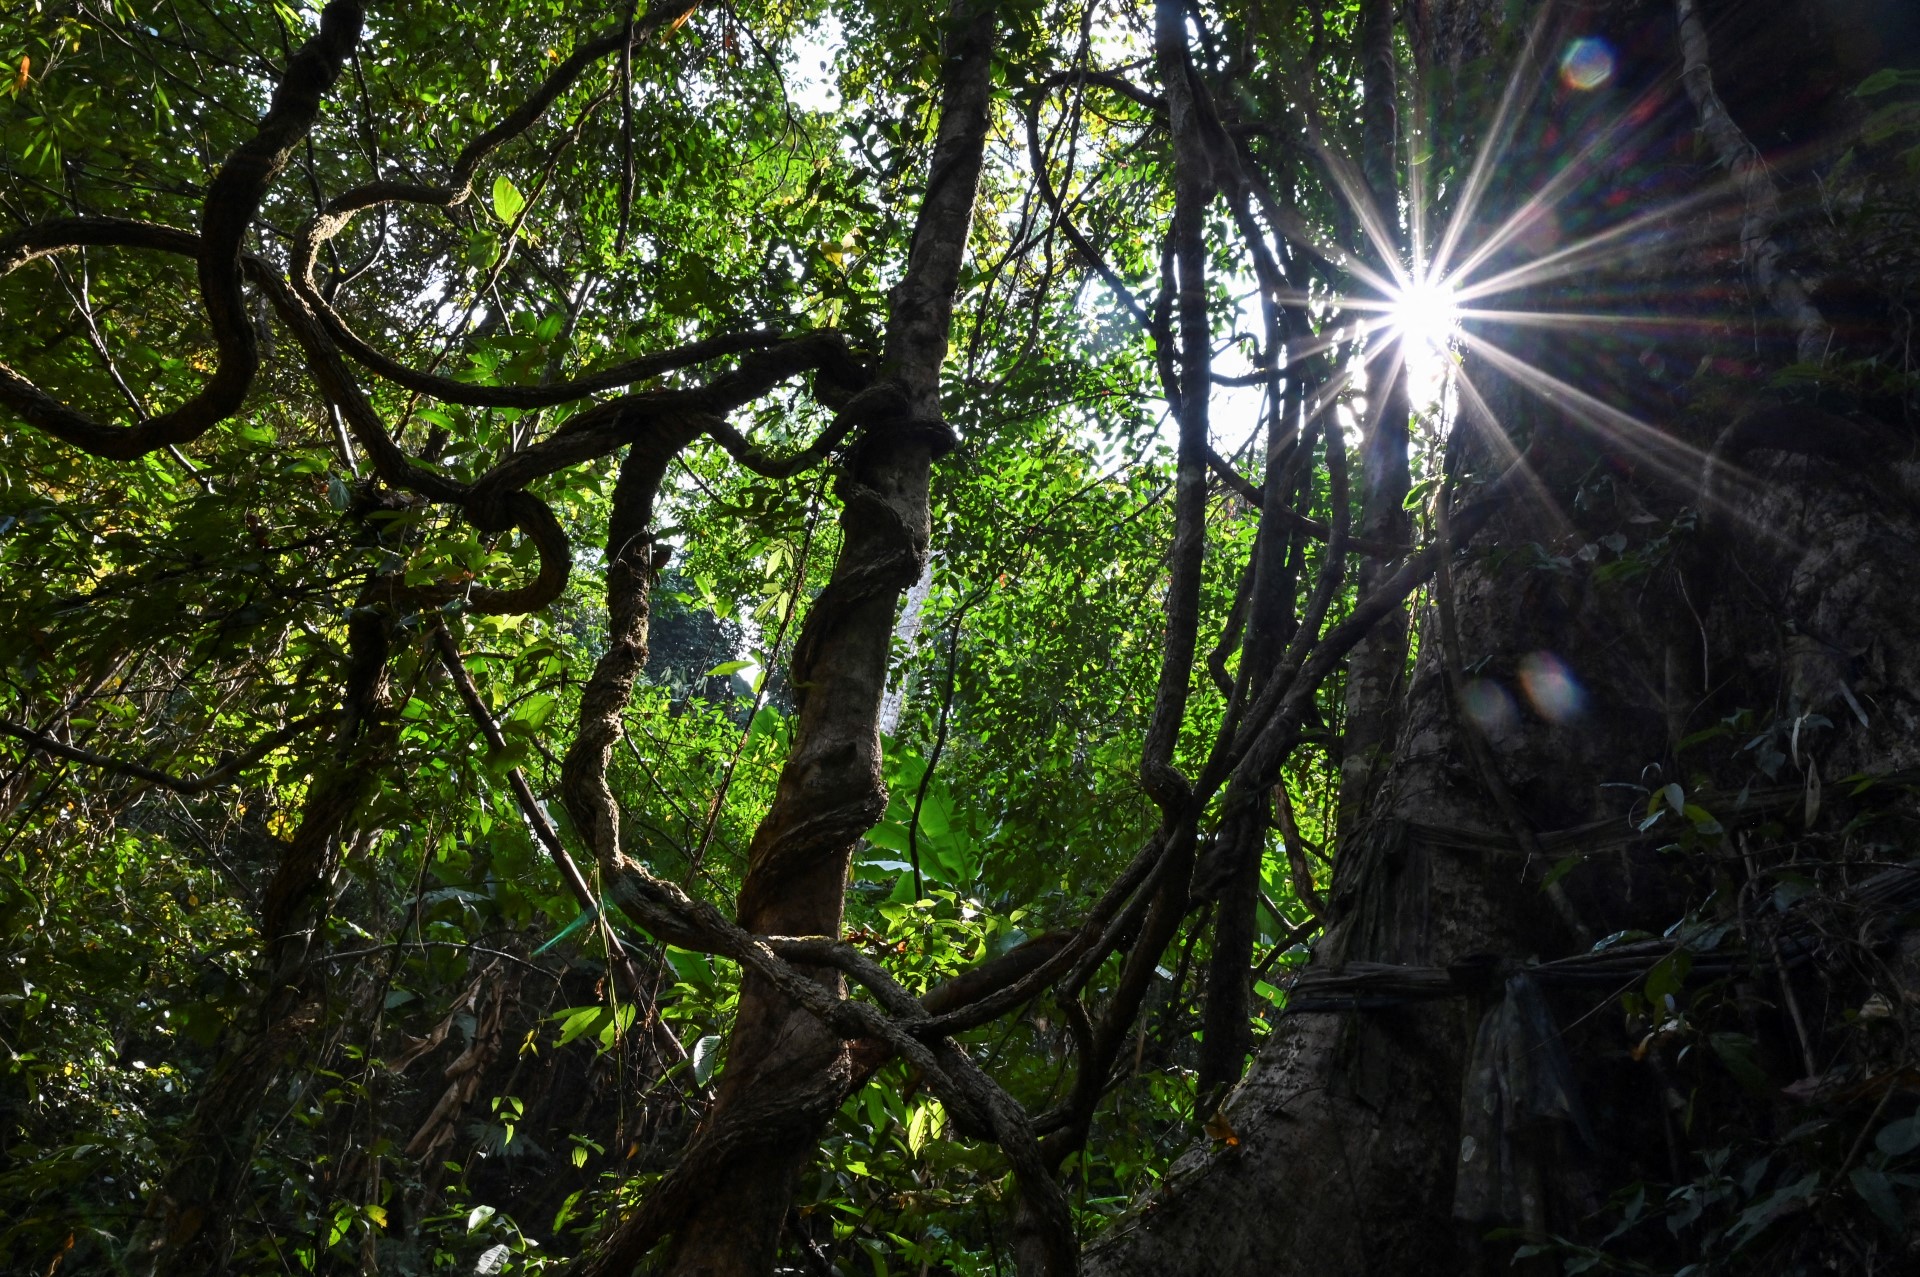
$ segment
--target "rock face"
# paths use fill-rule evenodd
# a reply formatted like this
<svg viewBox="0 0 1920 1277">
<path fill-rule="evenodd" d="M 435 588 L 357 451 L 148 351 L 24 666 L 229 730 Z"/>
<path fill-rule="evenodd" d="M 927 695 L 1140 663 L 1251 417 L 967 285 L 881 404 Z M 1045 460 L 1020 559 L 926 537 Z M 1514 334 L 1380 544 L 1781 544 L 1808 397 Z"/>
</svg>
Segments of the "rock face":
<svg viewBox="0 0 1920 1277">
<path fill-rule="evenodd" d="M 1647 970 L 1611 986 L 1537 982 L 1522 972 L 1628 929 L 1660 934 L 1693 910 L 1761 947 L 1773 865 L 1807 862 L 1825 890 L 1915 854 L 1908 799 L 1858 806 L 1838 779 L 1920 764 L 1916 481 L 1904 406 L 1831 388 L 1766 390 L 1770 372 L 1793 359 L 1795 328 L 1748 285 L 1742 211 L 1666 215 L 1628 189 L 1658 166 L 1664 199 L 1697 197 L 1721 180 L 1673 81 L 1619 146 L 1639 151 L 1580 184 L 1552 215 L 1560 248 L 1630 213 L 1643 219 L 1626 252 L 1604 254 L 1526 298 L 1537 310 L 1657 310 L 1698 324 L 1634 337 L 1632 327 L 1489 335 L 1510 358 L 1468 351 L 1467 370 L 1510 435 L 1552 442 L 1533 500 L 1517 502 L 1460 557 L 1415 619 L 1420 653 L 1400 694 L 1392 761 L 1356 828 L 1344 829 L 1332 904 L 1337 919 L 1309 970 L 1366 972 L 1368 963 L 1420 969 L 1442 996 L 1407 972 L 1356 985 L 1344 1009 L 1287 1015 L 1222 1108 L 1237 1141 L 1199 1145 L 1087 1255 L 1089 1274 L 1341 1275 L 1507 1271 L 1515 1242 L 1486 1239 L 1495 1228 L 1599 1240 L 1608 1194 L 1632 1182 L 1687 1183 L 1701 1152 L 1759 1116 L 1723 1071 L 1680 1097 L 1680 1037 L 1709 1057 L 1703 1027 L 1645 1000 Z M 1721 97 L 1763 151 L 1783 136 L 1779 100 L 1798 101 L 1790 132 L 1830 165 L 1856 107 L 1844 90 L 1870 73 L 1832 5 L 1710 5 Z M 1769 229 L 1810 294 L 1883 235 L 1892 175 L 1869 167 L 1824 170 L 1859 216 L 1820 218 L 1813 164 L 1773 167 L 1783 213 Z M 1792 979 L 1755 959 L 1728 980 L 1732 1037 L 1753 1042 L 1780 1080 L 1800 1075 L 1805 1039 L 1842 1030 L 1787 1023 Z M 1629 3 L 1591 21 L 1620 59 L 1615 112 L 1681 63 L 1674 5 Z M 1425 5 L 1430 66 L 1469 69 L 1503 45 L 1484 4 Z M 1776 1248 L 1786 1270 L 1895 1246 L 1890 1236 L 1848 1240 L 1833 1213 L 1810 1212 Z M 1564 111 L 1565 153 L 1606 114 L 1549 92 L 1535 124 Z M 1831 319 L 1855 360 L 1890 349 L 1894 327 Z M 1527 393 L 1522 360 L 1619 411 Z M 1911 291 L 1913 250 L 1885 249 L 1874 274 L 1885 292 Z M 1684 1230 L 1649 1254 L 1678 1266 L 1716 1242 Z M 1874 1047 L 1830 1035 L 1832 1059 L 1871 1077 Z M 1455 438 L 1466 470 L 1488 455 L 1485 419 Z M 1518 207 L 1536 174 L 1499 175 L 1491 203 Z"/>
</svg>

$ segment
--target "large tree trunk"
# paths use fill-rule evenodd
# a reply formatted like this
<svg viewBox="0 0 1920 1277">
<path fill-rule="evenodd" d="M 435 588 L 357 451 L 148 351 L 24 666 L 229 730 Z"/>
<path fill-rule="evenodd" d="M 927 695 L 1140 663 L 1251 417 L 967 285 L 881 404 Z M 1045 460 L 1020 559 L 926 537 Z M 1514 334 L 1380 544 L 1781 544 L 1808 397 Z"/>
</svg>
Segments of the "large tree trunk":
<svg viewBox="0 0 1920 1277">
<path fill-rule="evenodd" d="M 1682 343 L 1669 334 L 1636 350 L 1488 329 L 1503 349 L 1654 426 L 1647 435 L 1592 428 L 1597 415 L 1523 394 L 1503 357 L 1468 358 L 1469 371 L 1502 425 L 1548 457 L 1534 499 L 1516 500 L 1435 585 L 1451 617 L 1426 609 L 1416 670 L 1380 720 L 1396 724 L 1390 753 L 1356 818 L 1342 825 L 1331 929 L 1315 950 L 1315 975 L 1372 963 L 1416 970 L 1369 974 L 1360 994 L 1296 1000 L 1223 1110 L 1235 1140 L 1213 1140 L 1185 1154 L 1154 1197 L 1092 1247 L 1086 1271 L 1099 1274 L 1375 1274 L 1507 1271 L 1515 1242 L 1487 1240 L 1492 1229 L 1588 1237 L 1608 1192 L 1637 1179 L 1685 1181 L 1690 1154 L 1669 1122 L 1659 1046 L 1634 1048 L 1609 987 L 1555 991 L 1522 971 L 1531 963 L 1588 952 L 1594 938 L 1632 927 L 1659 933 L 1706 897 L 1705 871 L 1657 848 L 1676 839 L 1671 823 L 1633 837 L 1647 798 L 1617 784 L 1740 787 L 1734 741 L 1707 763 L 1679 742 L 1744 707 L 1760 726 L 1819 711 L 1834 725 L 1793 762 L 1813 799 L 1792 798 L 1804 822 L 1817 818 L 1820 777 L 1898 770 L 1920 758 L 1913 729 L 1920 650 L 1876 636 L 1912 634 L 1919 610 L 1909 548 L 1919 533 L 1909 449 L 1879 424 L 1765 396 L 1758 388 L 1706 407 L 1671 394 L 1703 355 L 1752 360 L 1755 330 L 1775 367 L 1806 351 L 1818 281 L 1792 275 L 1781 241 L 1809 260 L 1819 247 L 1789 210 L 1813 208 L 1810 173 L 1717 153 L 1717 142 L 1784 92 L 1782 74 L 1840 59 L 1827 7 L 1662 2 L 1584 18 L 1601 29 L 1555 28 L 1543 46 L 1554 59 L 1576 34 L 1604 34 L 1621 55 L 1613 112 L 1666 75 L 1653 141 L 1691 167 L 1680 197 L 1732 180 L 1719 217 L 1679 212 L 1604 264 L 1527 298 L 1541 309 L 1592 309 L 1594 297 L 1684 298 L 1723 288 L 1741 301 Z M 1486 5 L 1424 5 L 1422 34 L 1456 67 L 1494 47 Z M 1631 155 L 1555 210 L 1561 226 L 1596 228 L 1640 169 Z M 1845 123 L 1845 94 L 1828 89 L 1754 143 L 1808 142 Z M 1487 422 L 1464 410 L 1454 458 L 1467 473 L 1498 462 Z M 1562 153 L 1576 150 L 1587 100 L 1560 95 Z M 1772 224 L 1756 225 L 1757 179 L 1780 184 Z M 1517 208 L 1538 178 L 1513 174 L 1504 203 Z M 1570 851 L 1582 858 L 1551 891 L 1546 875 Z M 1831 84 L 1842 90 L 1872 69 L 1842 63 Z M 1640 554 L 1645 573 L 1605 569 Z M 1719 872 L 1742 873 L 1732 851 Z"/>
</svg>

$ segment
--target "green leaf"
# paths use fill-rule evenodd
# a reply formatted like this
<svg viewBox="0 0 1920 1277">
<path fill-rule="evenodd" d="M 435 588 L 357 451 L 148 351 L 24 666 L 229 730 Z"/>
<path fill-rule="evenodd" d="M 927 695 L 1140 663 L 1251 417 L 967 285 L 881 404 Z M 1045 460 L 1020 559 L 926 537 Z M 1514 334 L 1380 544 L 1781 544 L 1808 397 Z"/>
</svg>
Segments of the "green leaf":
<svg viewBox="0 0 1920 1277">
<path fill-rule="evenodd" d="M 883 821 L 869 830 L 866 836 L 870 845 L 886 850 L 905 854 L 910 850 L 908 831 L 902 823 L 891 821 Z"/>
<path fill-rule="evenodd" d="M 1864 97 L 1878 94 L 1898 87 L 1903 79 L 1900 71 L 1894 68 L 1882 68 L 1867 77 L 1854 91 L 1856 96 Z"/>
<path fill-rule="evenodd" d="M 530 732 L 538 731 L 548 721 L 558 704 L 557 698 L 549 693 L 539 692 L 530 696 L 516 708 L 505 726 L 522 728 Z"/>
<path fill-rule="evenodd" d="M 1767 1093 L 1770 1089 L 1769 1080 L 1757 1060 L 1755 1044 L 1752 1038 L 1744 1034 L 1731 1032 L 1720 1032 L 1709 1035 L 1709 1043 L 1715 1054 L 1741 1084 L 1756 1093 Z"/>
<path fill-rule="evenodd" d="M 1556 884 L 1578 867 L 1583 859 L 1577 855 L 1570 855 L 1563 858 L 1556 863 L 1545 876 L 1542 884 L 1543 890 Z"/>
<path fill-rule="evenodd" d="M 707 987 L 714 983 L 715 975 L 707 955 L 670 946 L 666 952 L 667 960 L 679 979 L 697 987 Z"/>
<path fill-rule="evenodd" d="M 718 1069 L 722 1056 L 722 1039 L 716 1034 L 703 1035 L 696 1043 L 690 1055 L 693 1076 L 697 1084 L 704 1086 Z"/>
<path fill-rule="evenodd" d="M 618 1038 L 626 1033 L 635 1020 L 637 1007 L 630 1002 L 618 1007 L 608 1018 L 607 1022 L 598 1029 L 597 1036 L 603 1050 L 611 1050 Z"/>
<path fill-rule="evenodd" d="M 526 208 L 526 200 L 511 180 L 503 174 L 495 177 L 492 189 L 492 203 L 495 214 L 502 222 L 511 223 Z"/>
<path fill-rule="evenodd" d="M 607 1007 L 597 1006 L 574 1009 L 565 1013 L 566 1017 L 561 1026 L 561 1033 L 556 1045 L 564 1046 L 591 1031 L 597 1031 L 603 1019 L 611 1021 L 612 1013 Z"/>
<path fill-rule="evenodd" d="M 494 775 L 504 778 L 513 768 L 525 766 L 533 757 L 533 748 L 528 739 L 516 736 L 507 740 L 503 749 L 489 751 L 485 758 L 485 764 Z"/>
<path fill-rule="evenodd" d="M 1875 1145 L 1878 1150 L 1889 1157 L 1902 1156 L 1920 1147 L 1920 1116 L 1914 1116 L 1890 1122 L 1878 1132 L 1875 1138 Z"/>
<path fill-rule="evenodd" d="M 905 1133 L 907 1146 L 910 1152 L 917 1156 L 929 1138 L 931 1126 L 931 1105 L 921 1105 L 915 1109 L 909 1119 Z"/>
<path fill-rule="evenodd" d="M 1679 950 L 1662 959 L 1650 970 L 1645 983 L 1646 995 L 1650 1001 L 1657 1004 L 1669 997 L 1677 998 L 1683 987 L 1692 964 L 1692 955 L 1684 950 Z"/>
<path fill-rule="evenodd" d="M 1862 1165 L 1851 1172 L 1849 1178 L 1856 1193 L 1888 1229 L 1898 1235 L 1904 1235 L 1905 1223 L 1900 1203 L 1886 1174 Z"/>
<path fill-rule="evenodd" d="M 583 910 L 573 920 L 546 942 L 533 951 L 533 956 L 538 956 L 585 928 L 596 916 L 596 910 Z"/>
<path fill-rule="evenodd" d="M 557 1233 L 572 1215 L 574 1210 L 585 1190 L 579 1189 L 570 1194 L 563 1202 L 556 1213 L 553 1224 L 553 1228 Z"/>
<path fill-rule="evenodd" d="M 720 663 L 707 671 L 706 677 L 714 677 L 729 676 L 739 672 L 753 665 L 754 661 L 743 659 L 737 659 Z"/>
<path fill-rule="evenodd" d="M 1708 810 L 1696 804 L 1689 803 L 1684 806 L 1684 815 L 1692 824 L 1696 832 L 1703 835 L 1717 835 L 1723 832 L 1723 827 Z"/>
</svg>

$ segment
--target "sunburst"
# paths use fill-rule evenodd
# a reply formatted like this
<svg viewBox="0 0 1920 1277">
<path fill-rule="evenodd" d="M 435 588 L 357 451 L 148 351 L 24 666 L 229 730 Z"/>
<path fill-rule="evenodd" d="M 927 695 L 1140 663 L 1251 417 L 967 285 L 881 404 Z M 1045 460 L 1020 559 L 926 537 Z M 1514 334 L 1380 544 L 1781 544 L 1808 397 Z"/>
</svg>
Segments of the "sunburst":
<svg viewBox="0 0 1920 1277">
<path fill-rule="evenodd" d="M 1690 489 L 1696 488 L 1706 454 L 1627 409 L 1523 358 L 1511 336 L 1526 330 L 1558 330 L 1557 344 L 1616 333 L 1674 332 L 1704 322 L 1665 312 L 1632 313 L 1604 302 L 1582 310 L 1577 287 L 1628 260 L 1679 224 L 1700 240 L 1725 228 L 1728 188 L 1723 182 L 1696 189 L 1680 199 L 1632 209 L 1610 224 L 1569 241 L 1551 235 L 1535 245 L 1535 230 L 1567 220 L 1575 192 L 1623 148 L 1656 140 L 1648 131 L 1671 124 L 1670 108 L 1685 109 L 1676 76 L 1670 73 L 1630 99 L 1604 124 L 1586 129 L 1538 189 L 1490 227 L 1483 220 L 1493 177 L 1514 154 L 1518 121 L 1529 116 L 1542 84 L 1558 83 L 1568 95 L 1594 92 L 1606 85 L 1618 66 L 1609 47 L 1591 34 L 1556 42 L 1545 19 L 1535 25 L 1486 133 L 1487 142 L 1463 177 L 1444 226 L 1429 228 L 1423 165 L 1414 164 L 1401 199 L 1406 215 L 1406 241 L 1370 197 L 1349 163 L 1330 163 L 1329 174 L 1368 240 L 1372 265 L 1324 245 L 1307 246 L 1316 256 L 1345 265 L 1353 289 L 1330 298 L 1288 294 L 1275 300 L 1345 316 L 1286 354 L 1288 366 L 1335 347 L 1360 353 L 1314 400 L 1321 407 L 1351 386 L 1364 386 L 1370 409 L 1387 402 L 1378 390 L 1405 371 L 1411 410 L 1430 417 L 1431 437 L 1443 434 L 1462 413 L 1485 426 L 1495 452 L 1513 460 L 1520 449 L 1475 378 L 1494 376 L 1547 403 L 1555 415 L 1593 436 L 1608 450 Z M 1546 75 L 1548 56 L 1560 62 L 1558 75 Z M 1561 294 L 1544 307 L 1547 288 Z"/>
<path fill-rule="evenodd" d="M 1406 372 L 1410 402 L 1418 406 L 1435 403 L 1443 395 L 1453 355 L 1461 339 L 1462 310 L 1459 297 L 1449 281 L 1426 272 L 1412 273 L 1386 298 L 1385 323 L 1381 330 L 1389 341 L 1397 342 Z"/>
</svg>

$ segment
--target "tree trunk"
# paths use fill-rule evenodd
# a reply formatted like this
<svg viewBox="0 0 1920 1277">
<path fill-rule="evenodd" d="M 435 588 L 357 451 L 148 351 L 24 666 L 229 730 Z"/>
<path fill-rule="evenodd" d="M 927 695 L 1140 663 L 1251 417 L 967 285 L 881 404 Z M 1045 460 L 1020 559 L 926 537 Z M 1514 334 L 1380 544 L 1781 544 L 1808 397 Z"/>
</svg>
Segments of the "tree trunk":
<svg viewBox="0 0 1920 1277">
<path fill-rule="evenodd" d="M 1488 1239 L 1494 1230 L 1600 1241 L 1607 1194 L 1637 1180 L 1684 1183 L 1698 1165 L 1668 1107 L 1660 1045 L 1623 1026 L 1615 997 L 1642 988 L 1643 969 L 1608 987 L 1549 989 L 1531 965 L 1589 952 L 1593 938 L 1635 927 L 1659 935 L 1715 886 L 1708 868 L 1673 854 L 1677 807 L 1650 831 L 1634 830 L 1674 784 L 1731 826 L 1725 847 L 1752 851 L 1767 834 L 1734 793 L 1755 773 L 1738 746 L 1682 743 L 1743 708 L 1757 725 L 1831 721 L 1793 763 L 1791 803 L 1808 831 L 1848 818 L 1820 802 L 1821 777 L 1897 771 L 1920 759 L 1913 728 L 1920 651 L 1874 636 L 1912 633 L 1920 607 L 1908 549 L 1919 530 L 1910 447 L 1883 423 L 1764 393 L 1766 368 L 1745 363 L 1751 381 L 1703 404 L 1675 391 L 1700 358 L 1752 361 L 1755 331 L 1775 367 L 1806 351 L 1822 289 L 1784 264 L 1842 252 L 1807 230 L 1814 181 L 1806 169 L 1716 153 L 1719 138 L 1803 67 L 1835 58 L 1833 16 L 1813 5 L 1766 10 L 1672 1 L 1624 6 L 1551 30 L 1541 47 L 1552 60 L 1578 35 L 1604 36 L 1620 59 L 1610 101 L 1559 94 L 1564 155 L 1663 77 L 1667 92 L 1600 177 L 1555 209 L 1561 226 L 1604 226 L 1651 154 L 1679 155 L 1689 176 L 1665 196 L 1701 195 L 1738 159 L 1731 213 L 1675 212 L 1577 276 L 1536 289 L 1525 301 L 1543 310 L 1594 310 L 1593 298 L 1739 296 L 1739 306 L 1681 339 L 1670 329 L 1634 349 L 1486 326 L 1466 365 L 1489 412 L 1464 401 L 1450 472 L 1484 474 L 1499 462 L 1492 420 L 1547 458 L 1534 497 L 1515 501 L 1434 586 L 1451 616 L 1420 615 L 1419 661 L 1385 716 L 1395 733 L 1356 821 L 1343 821 L 1330 928 L 1278 1026 L 1223 1109 L 1233 1136 L 1190 1149 L 1152 1197 L 1089 1250 L 1092 1274 L 1363 1274 L 1507 1272 L 1516 1241 Z M 1424 5 L 1422 34 L 1455 69 L 1497 45 L 1486 5 Z M 1845 90 L 1874 68 L 1854 65 L 1791 128 L 1802 145 L 1847 124 Z M 1518 146 L 1495 171 L 1492 200 L 1518 208 L 1537 185 Z M 1795 1060 L 1783 974 L 1754 1030 Z M 1523 393 L 1530 365 L 1621 410 Z M 1813 1211 L 1796 1254 L 1858 1253 L 1859 1240 L 1827 1235 Z M 1316 980 L 1344 970 L 1360 992 L 1310 996 Z M 1747 879 L 1754 856 L 1727 851 L 1716 872 Z M 1464 239 L 1464 253 L 1500 219 L 1490 207 Z M 1732 26 L 1747 39 L 1723 49 L 1706 37 Z M 1762 174 L 1780 187 L 1769 201 L 1746 189 Z M 1549 893 L 1546 875 L 1570 855 L 1566 879 Z M 1663 1259 L 1686 1262 L 1689 1233 Z"/>
<path fill-rule="evenodd" d="M 905 395 L 904 417 L 871 427 L 852 449 L 839 482 L 844 542 L 829 585 L 812 606 L 797 644 L 791 670 L 800 705 L 793 743 L 772 807 L 754 836 L 738 910 L 739 924 L 756 935 L 839 936 L 851 849 L 885 808 L 878 723 L 900 593 L 919 577 L 928 555 L 930 464 L 952 444 L 940 406 L 940 377 L 951 334 L 953 301 L 967 247 L 989 116 L 996 13 L 992 3 L 961 1 L 949 17 L 938 134 L 905 274 L 894 293 L 881 375 Z M 764 1274 L 772 1270 L 794 1180 L 854 1077 L 842 1038 L 755 976 L 746 976 L 714 1110 L 697 1141 L 730 1147 L 676 1236 L 668 1270 L 680 1274 Z M 618 1271 L 638 1257 L 611 1249 L 587 1271 Z"/>
<path fill-rule="evenodd" d="M 1367 209 L 1362 210 L 1362 222 L 1370 227 L 1375 264 L 1382 277 L 1390 280 L 1404 256 L 1398 233 L 1399 177 L 1398 79 L 1395 50 L 1395 6 L 1391 0 L 1363 0 L 1358 33 L 1363 84 L 1362 163 Z M 1394 715 L 1403 687 L 1409 640 L 1407 609 L 1395 607 L 1374 627 L 1349 658 L 1341 764 L 1340 825 L 1351 829 L 1359 821 L 1381 772 L 1396 726 Z M 1410 524 L 1404 504 L 1409 488 L 1409 402 L 1403 342 L 1393 341 L 1367 366 L 1369 414 L 1360 451 L 1359 536 L 1375 543 L 1405 544 Z M 1359 595 L 1365 598 L 1399 566 L 1393 557 L 1368 552 L 1360 556 L 1355 577 Z"/>
</svg>

